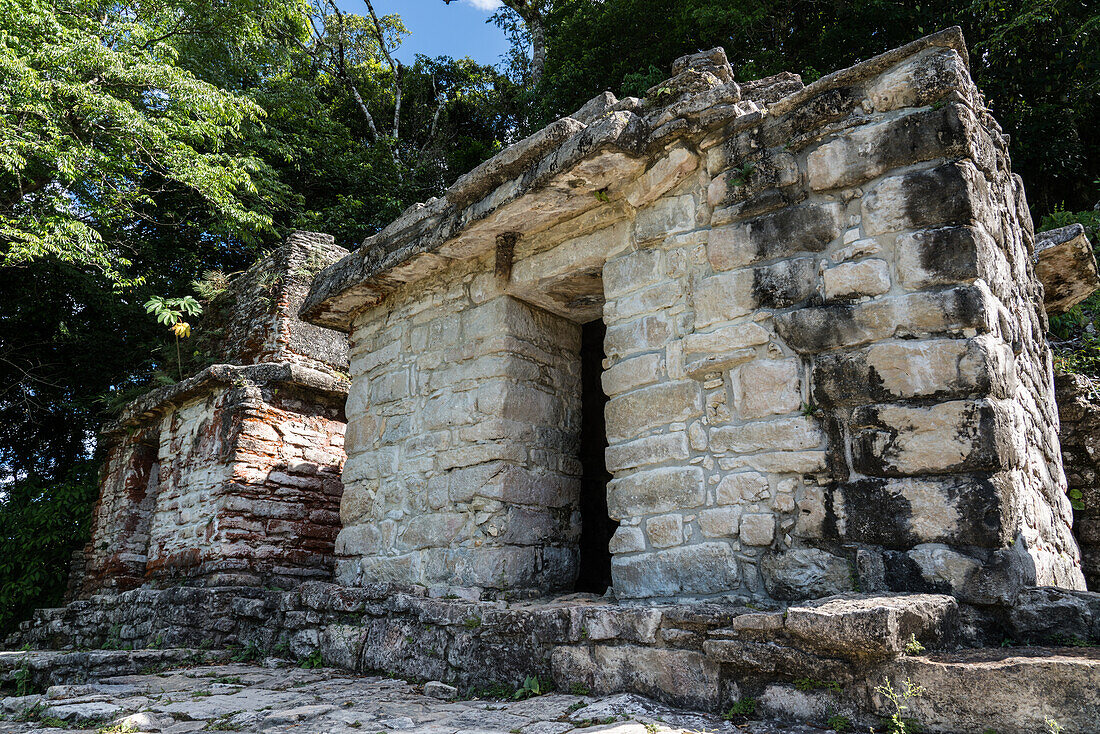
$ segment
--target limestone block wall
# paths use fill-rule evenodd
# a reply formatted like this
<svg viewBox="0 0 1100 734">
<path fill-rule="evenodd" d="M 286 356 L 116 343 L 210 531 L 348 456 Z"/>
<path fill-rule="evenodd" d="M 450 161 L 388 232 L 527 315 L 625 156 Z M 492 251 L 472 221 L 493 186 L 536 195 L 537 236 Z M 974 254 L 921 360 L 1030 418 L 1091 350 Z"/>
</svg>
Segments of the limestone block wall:
<svg viewBox="0 0 1100 734">
<path fill-rule="evenodd" d="M 342 530 L 337 541 L 337 582 L 353 586 L 380 579 L 406 584 L 439 585 L 494 591 L 558 591 L 571 588 L 576 574 L 577 508 L 579 485 L 579 326 L 494 289 L 492 273 L 475 281 L 473 267 L 406 290 L 382 307 L 365 312 L 357 318 L 351 348 L 352 388 L 347 403 L 349 457 L 343 476 L 346 487 L 341 505 Z"/>
<path fill-rule="evenodd" d="M 236 367 L 222 365 L 160 392 L 153 411 L 127 415 L 106 435 L 111 445 L 93 518 L 92 536 L 75 567 L 71 595 L 82 597 L 101 592 L 125 590 L 142 585 L 187 582 L 208 585 L 292 585 L 311 579 L 332 578 L 333 548 L 339 527 L 340 475 L 344 459 L 343 386 L 319 373 L 304 373 L 283 365 Z"/>
<path fill-rule="evenodd" d="M 154 427 L 144 427 L 123 439 L 117 436 L 110 442 L 100 478 L 100 492 L 93 514 L 92 539 L 74 562 L 74 573 L 69 585 L 68 596 L 75 597 L 92 590 L 127 589 L 137 587 L 144 579 L 150 528 L 159 474 L 159 431 Z"/>
<path fill-rule="evenodd" d="M 396 538 L 423 502 L 464 529 L 433 535 L 432 543 L 460 545 L 462 558 L 476 559 L 483 546 L 461 501 L 417 481 L 452 465 L 454 445 L 415 431 L 416 457 L 392 449 L 393 415 L 435 416 L 420 361 L 451 337 L 463 342 L 442 358 L 454 363 L 492 335 L 530 334 L 530 322 L 466 319 L 467 302 L 533 304 L 563 320 L 559 326 L 539 325 L 544 340 L 601 315 L 606 327 L 604 366 L 609 515 L 621 523 L 611 542 L 613 590 L 620 600 L 735 595 L 795 599 L 882 589 L 949 592 L 977 605 L 1006 602 L 1024 585 L 1084 586 L 1058 447 L 1050 354 L 1044 342 L 1045 317 L 1031 261 L 1033 234 L 1021 183 L 1010 171 L 1005 139 L 970 79 L 965 47 L 957 31 L 946 31 L 803 86 L 793 74 L 737 85 L 721 48 L 684 58 L 642 101 L 604 95 L 478 168 L 440 198 L 414 208 L 316 279 L 302 311 L 318 323 L 351 330 L 354 353 L 346 503 L 374 501 L 373 513 L 346 512 L 341 540 L 367 536 L 367 544 L 341 543 L 342 582 L 425 579 L 424 574 L 375 565 L 374 542 L 410 561 L 423 555 L 387 540 L 380 521 L 391 511 Z M 493 385 L 497 375 L 432 370 L 436 392 L 452 412 L 431 429 L 475 440 L 460 453 L 471 466 L 503 460 L 547 469 L 542 452 L 521 453 L 532 426 L 575 425 L 559 405 L 572 399 L 563 382 L 515 373 L 517 385 L 533 388 L 523 414 L 476 434 L 465 426 L 486 416 L 476 384 Z M 439 339 L 414 342 L 409 334 L 428 321 L 439 324 Z M 450 570 L 432 581 L 480 587 Z M 407 497 L 396 512 L 391 491 Z"/>
<path fill-rule="evenodd" d="M 1010 171 L 1004 140 L 970 81 L 963 56 L 956 49 L 930 48 L 891 67 L 831 85 L 812 98 L 779 100 L 758 124 L 735 126 L 698 142 L 695 156 L 674 146 L 648 170 L 661 171 L 678 159 L 695 174 L 635 214 L 633 251 L 608 261 L 604 269 L 608 405 L 609 509 L 623 523 L 613 541 L 615 590 L 620 597 L 699 595 L 738 590 L 789 599 L 870 587 L 951 591 L 978 603 L 1007 599 L 1024 583 L 1080 587 L 1081 580 L 1058 452 L 1050 357 L 1042 338 L 1046 324 L 1030 262 L 1031 226 L 1019 181 Z"/>
</svg>

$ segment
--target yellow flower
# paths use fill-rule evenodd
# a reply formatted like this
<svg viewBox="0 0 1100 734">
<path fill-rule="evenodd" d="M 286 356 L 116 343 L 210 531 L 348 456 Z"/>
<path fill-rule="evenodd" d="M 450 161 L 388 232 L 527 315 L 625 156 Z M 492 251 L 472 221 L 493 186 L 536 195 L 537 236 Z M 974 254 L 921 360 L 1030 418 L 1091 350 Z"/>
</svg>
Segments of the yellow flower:
<svg viewBox="0 0 1100 734">
<path fill-rule="evenodd" d="M 184 338 L 191 336 L 191 328 L 188 322 L 183 321 L 179 321 L 172 326 L 172 331 L 177 337 Z"/>
</svg>

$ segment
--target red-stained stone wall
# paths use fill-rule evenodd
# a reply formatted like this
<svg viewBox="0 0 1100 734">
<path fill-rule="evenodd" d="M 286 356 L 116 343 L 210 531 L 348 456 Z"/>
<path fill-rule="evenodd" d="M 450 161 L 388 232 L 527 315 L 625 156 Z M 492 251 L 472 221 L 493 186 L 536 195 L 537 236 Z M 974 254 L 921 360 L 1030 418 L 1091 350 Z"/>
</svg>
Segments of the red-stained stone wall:
<svg viewBox="0 0 1100 734">
<path fill-rule="evenodd" d="M 73 559 L 69 597 L 130 589 L 144 584 L 255 585 L 290 587 L 304 580 L 331 579 L 334 543 L 340 528 L 341 471 L 344 461 L 347 344 L 344 335 L 300 322 L 294 314 L 313 272 L 343 253 L 325 236 L 295 231 L 285 245 L 236 278 L 212 304 L 201 327 L 219 362 L 195 375 L 136 400 L 103 435 L 108 448 L 90 542 Z"/>
</svg>

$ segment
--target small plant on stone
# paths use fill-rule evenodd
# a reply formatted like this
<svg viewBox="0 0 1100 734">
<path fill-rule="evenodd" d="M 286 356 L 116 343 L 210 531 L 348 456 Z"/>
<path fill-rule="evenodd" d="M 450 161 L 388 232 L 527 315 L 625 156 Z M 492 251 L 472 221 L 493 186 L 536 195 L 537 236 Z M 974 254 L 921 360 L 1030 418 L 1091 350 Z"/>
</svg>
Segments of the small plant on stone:
<svg viewBox="0 0 1100 734">
<path fill-rule="evenodd" d="M 800 411 L 803 416 L 810 417 L 816 417 L 820 415 L 822 411 L 820 407 L 811 402 L 803 402 L 800 407 Z"/>
<path fill-rule="evenodd" d="M 103 726 L 96 730 L 97 734 L 128 734 L 139 731 L 132 723 L 126 722 Z"/>
<path fill-rule="evenodd" d="M 740 166 L 732 169 L 732 174 L 730 178 L 730 183 L 737 187 L 745 187 L 749 182 L 750 176 L 756 169 L 756 164 L 749 162 L 745 162 Z"/>
<path fill-rule="evenodd" d="M 525 678 L 522 686 L 516 690 L 512 697 L 515 700 L 523 700 L 529 698 L 546 694 L 551 690 L 551 686 L 548 682 L 542 681 L 536 676 L 529 676 Z"/>
<path fill-rule="evenodd" d="M 590 689 L 585 684 L 578 682 L 573 682 L 570 687 L 570 691 L 571 695 L 584 696 L 590 695 Z"/>
<path fill-rule="evenodd" d="M 610 203 L 610 198 L 608 192 L 606 188 L 593 192 L 593 194 L 597 200 L 606 203 Z"/>
<path fill-rule="evenodd" d="M 732 706 L 722 717 L 726 720 L 733 720 L 741 718 L 750 718 L 755 715 L 757 707 L 757 702 L 754 698 L 748 697 L 743 697 L 736 702 Z"/>
<path fill-rule="evenodd" d="M 1064 728 L 1054 719 L 1046 719 L 1045 722 L 1049 734 L 1061 734 L 1064 732 Z"/>
<path fill-rule="evenodd" d="M 900 692 L 895 690 L 887 677 L 882 685 L 876 687 L 875 691 L 882 695 L 890 704 L 893 710 L 890 716 L 883 718 L 882 722 L 886 730 L 886 734 L 913 734 L 921 729 L 919 722 L 903 714 L 909 709 L 908 701 L 924 696 L 925 690 L 922 686 L 916 685 L 908 678 L 904 681 L 904 687 Z"/>
<path fill-rule="evenodd" d="M 264 658 L 264 653 L 255 642 L 250 642 L 242 647 L 237 648 L 235 653 L 231 659 L 235 662 L 255 662 Z"/>
<path fill-rule="evenodd" d="M 217 719 L 210 721 L 203 730 L 208 731 L 239 731 L 243 729 L 243 725 L 230 720 L 234 713 L 229 713 Z"/>
<path fill-rule="evenodd" d="M 847 717 L 840 715 L 835 715 L 826 720 L 826 725 L 830 730 L 841 733 L 845 732 L 851 728 L 851 722 Z"/>
<path fill-rule="evenodd" d="M 200 303 L 191 296 L 168 299 L 158 296 L 154 296 L 145 302 L 144 306 L 147 313 L 154 315 L 158 322 L 169 327 L 175 338 L 179 379 L 183 379 L 182 361 L 180 352 L 179 339 L 191 336 L 191 324 L 184 319 L 185 315 L 195 317 L 201 315 L 203 309 Z"/>
<path fill-rule="evenodd" d="M 204 271 L 201 279 L 196 279 L 190 283 L 193 289 L 203 301 L 209 302 L 225 291 L 229 285 L 230 276 L 220 270 L 215 269 Z"/>
<path fill-rule="evenodd" d="M 656 723 L 648 722 L 644 724 L 647 734 L 655 734 L 659 731 L 660 727 Z"/>
<path fill-rule="evenodd" d="M 468 629 L 473 629 L 477 628 L 481 626 L 482 622 L 481 618 L 476 616 L 469 616 L 464 622 L 464 626 Z"/>
<path fill-rule="evenodd" d="M 582 701 L 577 701 L 572 704 L 566 709 L 566 713 L 572 713 L 583 708 L 588 704 Z"/>
<path fill-rule="evenodd" d="M 34 693 L 34 688 L 30 670 L 26 656 L 20 660 L 20 666 L 12 672 L 12 679 L 15 683 L 16 693 L 16 697 L 23 697 Z"/>
<path fill-rule="evenodd" d="M 916 639 L 915 634 L 911 634 L 910 639 L 904 644 L 904 651 L 906 655 L 913 656 L 919 655 L 925 652 L 925 647 Z"/>
<path fill-rule="evenodd" d="M 299 667 L 305 669 L 316 669 L 324 666 L 322 652 L 320 649 L 316 649 L 309 655 L 303 658 L 299 662 Z"/>
</svg>

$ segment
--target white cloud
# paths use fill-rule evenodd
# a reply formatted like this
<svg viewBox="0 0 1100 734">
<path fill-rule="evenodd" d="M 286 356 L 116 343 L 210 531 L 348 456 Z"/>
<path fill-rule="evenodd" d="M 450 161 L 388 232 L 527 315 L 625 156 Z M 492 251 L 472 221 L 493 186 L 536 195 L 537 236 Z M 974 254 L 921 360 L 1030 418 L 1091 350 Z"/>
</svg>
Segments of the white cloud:
<svg viewBox="0 0 1100 734">
<path fill-rule="evenodd" d="M 493 11 L 499 8 L 502 4 L 501 0 L 463 0 L 467 4 L 477 9 L 487 12 Z"/>
</svg>

